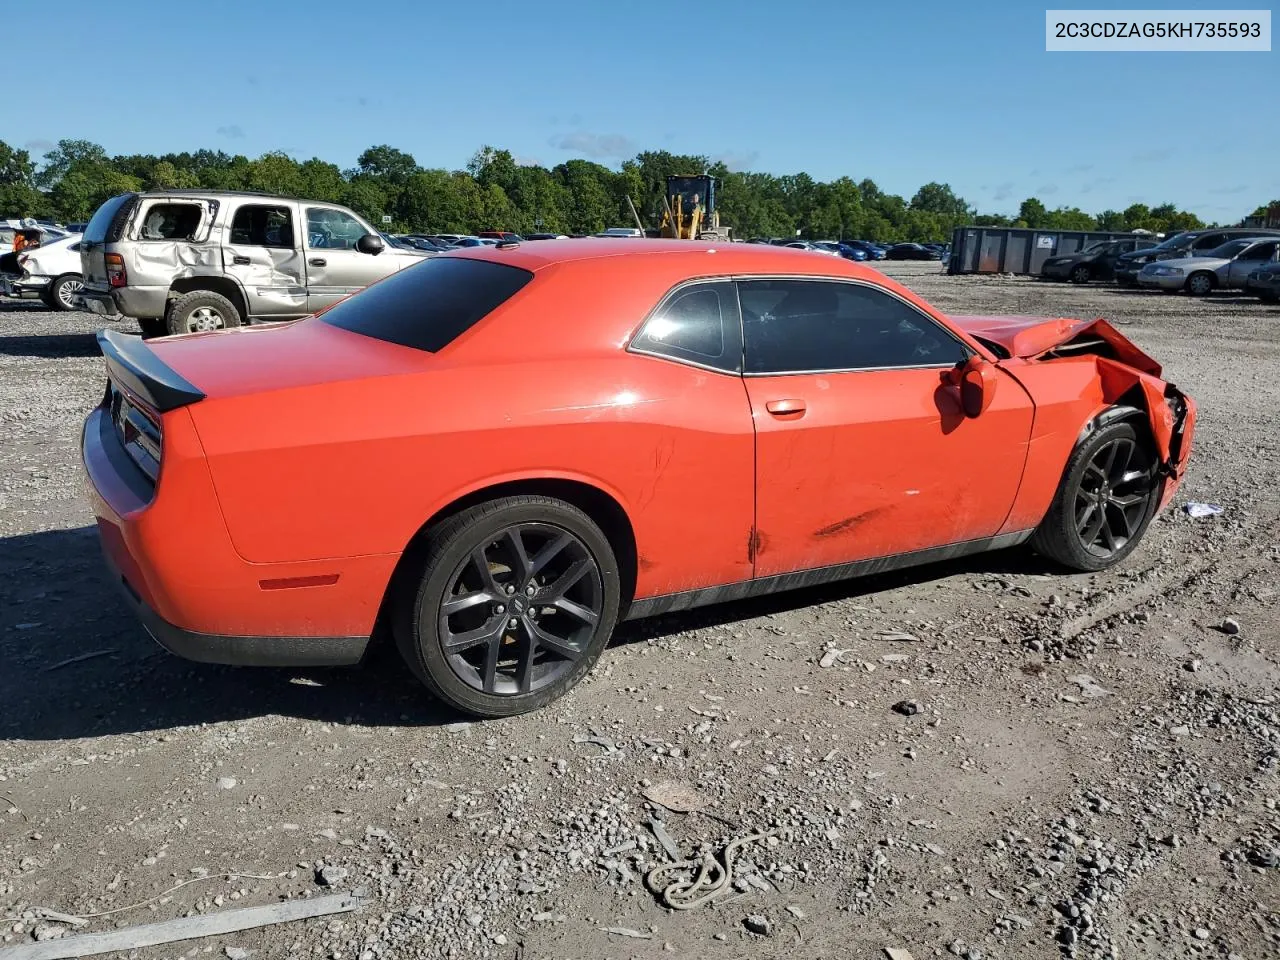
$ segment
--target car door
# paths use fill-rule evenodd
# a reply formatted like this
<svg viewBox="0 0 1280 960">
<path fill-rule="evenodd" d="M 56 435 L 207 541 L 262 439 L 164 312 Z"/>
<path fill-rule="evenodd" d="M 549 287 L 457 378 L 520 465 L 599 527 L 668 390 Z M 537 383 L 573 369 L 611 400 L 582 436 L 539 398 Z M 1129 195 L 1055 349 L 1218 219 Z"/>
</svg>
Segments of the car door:
<svg viewBox="0 0 1280 960">
<path fill-rule="evenodd" d="M 310 204 L 304 207 L 306 226 L 305 246 L 308 311 L 315 312 L 395 271 L 400 262 L 394 257 L 362 253 L 355 248 L 359 237 L 376 232 L 342 208 Z"/>
<path fill-rule="evenodd" d="M 305 315 L 309 312 L 305 269 L 298 227 L 298 204 L 292 201 L 243 201 L 227 212 L 222 248 L 224 269 L 244 290 L 250 316 L 283 319 Z"/>
<path fill-rule="evenodd" d="M 1027 453 L 1033 412 L 1029 397 L 1017 382 L 1002 371 L 992 406 L 976 419 L 964 418 L 955 388 L 942 384 L 942 374 L 973 351 L 939 322 L 891 292 L 868 282 L 797 279 L 740 280 L 738 285 L 744 328 L 744 377 L 756 430 L 756 577 L 915 552 L 937 546 L 990 537 L 999 532 L 1014 503 Z"/>
<path fill-rule="evenodd" d="M 1116 241 L 1109 244 L 1095 262 L 1095 275 L 1100 279 L 1107 280 L 1114 278 L 1114 267 L 1119 257 L 1124 254 L 1132 252 L 1135 248 L 1134 241 Z"/>
<path fill-rule="evenodd" d="M 1277 252 L 1280 247 L 1280 241 L 1265 241 L 1253 245 L 1245 250 L 1231 262 L 1224 278 L 1224 286 L 1234 289 L 1242 289 L 1245 285 L 1249 273 L 1276 260 Z"/>
</svg>

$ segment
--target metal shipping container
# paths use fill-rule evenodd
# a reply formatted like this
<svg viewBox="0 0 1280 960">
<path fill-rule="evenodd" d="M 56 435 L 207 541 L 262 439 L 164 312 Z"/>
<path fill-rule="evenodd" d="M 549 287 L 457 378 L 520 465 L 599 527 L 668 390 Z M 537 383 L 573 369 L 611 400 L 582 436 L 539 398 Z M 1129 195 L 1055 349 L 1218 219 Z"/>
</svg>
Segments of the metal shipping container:
<svg viewBox="0 0 1280 960">
<path fill-rule="evenodd" d="M 1115 232 L 1039 230 L 1035 229 L 969 226 L 954 230 L 948 273 L 990 273 L 1039 274 L 1044 261 L 1052 257 L 1074 253 L 1097 241 L 1141 236 L 1147 239 L 1155 239 L 1156 235 Z"/>
</svg>

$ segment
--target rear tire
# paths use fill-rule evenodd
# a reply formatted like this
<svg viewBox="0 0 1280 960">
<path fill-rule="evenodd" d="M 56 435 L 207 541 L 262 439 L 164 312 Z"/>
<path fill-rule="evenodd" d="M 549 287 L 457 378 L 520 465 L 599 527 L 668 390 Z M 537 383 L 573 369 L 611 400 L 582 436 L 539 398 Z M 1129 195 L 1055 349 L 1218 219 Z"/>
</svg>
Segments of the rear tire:
<svg viewBox="0 0 1280 960">
<path fill-rule="evenodd" d="M 481 717 L 511 716 L 542 708 L 565 694 L 590 671 L 608 643 L 619 614 L 621 591 L 618 565 L 609 541 L 586 513 L 566 503 L 544 496 L 511 496 L 477 505 L 448 518 L 428 534 L 418 557 L 405 558 L 410 564 L 394 623 L 397 646 L 410 669 L 435 696 L 459 711 Z"/>
<path fill-rule="evenodd" d="M 1145 432 L 1139 430 L 1140 422 L 1131 417 L 1105 424 L 1085 438 L 1070 456 L 1059 487 L 1047 513 L 1031 539 L 1031 546 L 1039 553 L 1073 570 L 1090 572 L 1099 571 L 1120 562 L 1138 546 L 1158 506 L 1160 486 L 1156 473 L 1157 457 Z"/>
<path fill-rule="evenodd" d="M 47 292 L 48 296 L 46 302 L 52 310 L 65 312 L 77 309 L 75 298 L 83 284 L 79 274 L 66 274 L 55 278 L 49 285 Z"/>
<path fill-rule="evenodd" d="M 170 304 L 166 317 L 167 332 L 172 335 L 227 329 L 241 326 L 242 319 L 236 306 L 224 296 L 207 290 L 196 290 L 181 296 Z"/>
</svg>

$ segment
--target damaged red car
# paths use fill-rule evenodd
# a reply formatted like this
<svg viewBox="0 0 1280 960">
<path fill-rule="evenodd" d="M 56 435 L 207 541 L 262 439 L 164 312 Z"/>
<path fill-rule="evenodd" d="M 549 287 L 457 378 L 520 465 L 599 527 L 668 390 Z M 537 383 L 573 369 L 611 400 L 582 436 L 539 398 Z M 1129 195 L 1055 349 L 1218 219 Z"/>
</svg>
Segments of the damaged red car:
<svg viewBox="0 0 1280 960">
<path fill-rule="evenodd" d="M 772 246 L 648 240 L 578 240 L 504 244 L 441 255 L 383 280 L 318 315 L 296 321 L 154 340 L 100 333 L 109 382 L 85 426 L 82 451 L 106 556 L 149 633 L 176 655 L 228 664 L 333 665 L 359 662 L 374 637 L 393 637 L 408 668 L 443 701 L 472 714 L 500 717 L 540 707 L 563 695 L 591 669 L 619 621 L 1027 543 L 1069 570 L 1098 571 L 1128 556 L 1177 487 L 1189 460 L 1196 406 L 1161 375 L 1161 366 L 1105 321 L 945 315 L 881 273 L 855 263 Z"/>
</svg>

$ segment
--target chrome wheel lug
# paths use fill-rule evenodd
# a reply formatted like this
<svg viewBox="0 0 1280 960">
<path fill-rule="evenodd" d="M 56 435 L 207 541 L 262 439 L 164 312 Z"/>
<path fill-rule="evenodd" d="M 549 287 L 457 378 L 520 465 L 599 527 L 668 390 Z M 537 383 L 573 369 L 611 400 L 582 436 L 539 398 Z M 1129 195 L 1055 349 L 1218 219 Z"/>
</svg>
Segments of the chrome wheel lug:
<svg viewBox="0 0 1280 960">
<path fill-rule="evenodd" d="M 505 588 L 505 592 L 509 595 L 514 594 L 516 588 L 512 585 L 508 584 Z"/>
<path fill-rule="evenodd" d="M 499 604 L 495 608 L 495 612 L 500 615 L 505 613 L 505 605 Z"/>
<path fill-rule="evenodd" d="M 525 591 L 526 595 L 530 597 L 534 596 L 536 590 L 535 585 L 531 584 L 526 587 Z"/>
<path fill-rule="evenodd" d="M 517 618 L 510 618 L 507 625 L 511 628 L 517 627 L 519 622 Z"/>
</svg>

